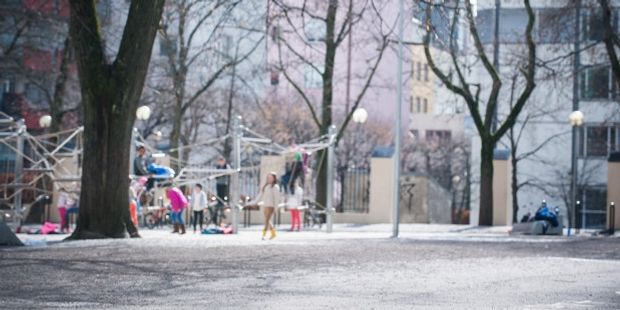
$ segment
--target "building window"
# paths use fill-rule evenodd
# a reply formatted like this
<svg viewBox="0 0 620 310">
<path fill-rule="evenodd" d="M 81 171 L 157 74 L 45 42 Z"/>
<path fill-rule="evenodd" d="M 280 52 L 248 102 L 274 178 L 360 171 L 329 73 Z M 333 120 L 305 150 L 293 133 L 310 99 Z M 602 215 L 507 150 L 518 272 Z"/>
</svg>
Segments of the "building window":
<svg viewBox="0 0 620 310">
<path fill-rule="evenodd" d="M 45 105 L 46 98 L 44 93 L 42 89 L 37 86 L 33 84 L 27 84 L 25 88 L 25 96 L 30 104 L 37 107 L 40 107 Z"/>
<path fill-rule="evenodd" d="M 224 59 L 228 60 L 232 58 L 233 40 L 231 36 L 229 35 L 224 35 L 221 42 L 222 42 L 221 50 L 220 52 Z"/>
<path fill-rule="evenodd" d="M 586 138 L 587 136 L 586 145 L 586 154 L 589 156 L 607 156 L 608 132 L 608 127 L 586 127 Z"/>
<path fill-rule="evenodd" d="M 23 52 L 23 66 L 27 69 L 35 71 L 48 72 L 52 69 L 52 52 L 40 50 L 35 48 L 24 47 Z"/>
<path fill-rule="evenodd" d="M 573 41 L 574 35 L 574 23 L 575 21 L 574 14 L 566 14 L 566 9 L 550 8 L 545 8 L 543 9 L 539 9 L 537 18 L 538 24 L 538 42 L 543 43 L 568 43 Z M 558 25 L 563 25 L 563 27 L 558 27 Z"/>
<path fill-rule="evenodd" d="M 308 64 L 307 64 L 305 68 L 304 75 L 304 83 L 306 88 L 320 88 L 323 86 L 323 82 L 322 75 L 313 67 Z M 323 69 L 324 70 L 322 66 L 314 66 L 323 73 Z"/>
<path fill-rule="evenodd" d="M 429 69 L 428 64 L 424 64 L 423 69 L 424 77 L 424 81 L 429 81 Z"/>
<path fill-rule="evenodd" d="M 160 37 L 159 44 L 159 51 L 160 56 L 165 56 L 176 55 L 177 50 L 177 46 L 176 44 L 177 40 L 175 36 L 169 36 L 168 38 L 162 37 Z"/>
<path fill-rule="evenodd" d="M 420 97 L 416 97 L 416 105 L 417 107 L 416 112 L 419 113 L 421 112 L 421 99 Z"/>
<path fill-rule="evenodd" d="M 414 139 L 417 139 L 419 137 L 419 133 L 417 129 L 410 129 L 409 132 L 410 137 Z"/>
<path fill-rule="evenodd" d="M 308 42 L 318 42 L 325 41 L 326 31 L 326 23 L 323 21 L 315 18 L 311 18 L 313 19 L 308 20 L 304 26 L 305 35 Z"/>
<path fill-rule="evenodd" d="M 584 41 L 599 41 L 603 39 L 603 20 L 601 12 L 598 10 L 590 10 L 582 13 L 581 26 L 581 39 Z"/>
<path fill-rule="evenodd" d="M 271 32 L 271 38 L 272 42 L 277 42 L 279 40 L 280 34 L 280 30 L 279 26 L 276 25 L 272 27 Z"/>
<path fill-rule="evenodd" d="M 420 81 L 421 79 L 421 63 L 419 62 L 417 62 L 416 79 L 416 80 Z"/>
<path fill-rule="evenodd" d="M 589 67 L 585 67 L 580 74 L 580 91 L 582 99 L 610 99 L 612 94 L 615 93 L 616 88 L 614 82 L 615 82 L 609 66 L 593 66 Z"/>
<path fill-rule="evenodd" d="M 410 113 L 415 113 L 414 106 L 414 101 L 413 96 L 410 96 L 409 100 L 410 106 Z"/>
<path fill-rule="evenodd" d="M 425 98 L 423 98 L 423 113 L 428 113 L 428 100 Z"/>
<path fill-rule="evenodd" d="M 426 133 L 426 140 L 427 142 L 444 144 L 445 143 L 449 143 L 451 139 L 451 132 L 447 130 L 427 130 Z"/>
<path fill-rule="evenodd" d="M 528 16 L 525 9 L 517 8 L 502 8 L 500 11 L 499 21 L 499 33 L 500 43 L 517 43 L 524 42 L 525 37 L 523 36 L 528 20 Z M 480 37 L 483 44 L 493 43 L 494 33 L 495 8 L 489 9 L 479 10 L 476 18 Z"/>
<path fill-rule="evenodd" d="M 587 186 L 578 189 L 577 196 L 581 203 L 581 207 L 576 210 L 576 227 L 584 227 L 587 229 L 600 229 L 605 228 L 606 221 L 607 191 L 604 187 L 600 187 Z M 583 224 L 585 218 L 585 227 Z"/>
<path fill-rule="evenodd" d="M 583 157 L 608 157 L 609 152 L 620 151 L 620 126 L 617 125 L 613 126 L 588 126 L 581 128 L 579 136 L 579 155 Z"/>
<path fill-rule="evenodd" d="M 32 11 L 49 14 L 50 13 L 54 10 L 54 1 L 52 0 L 25 0 L 27 1 L 23 1 L 24 5 L 25 8 L 31 11 Z"/>
<path fill-rule="evenodd" d="M 271 85 L 275 85 L 274 86 L 279 84 L 279 71 L 276 69 L 271 69 Z"/>
</svg>

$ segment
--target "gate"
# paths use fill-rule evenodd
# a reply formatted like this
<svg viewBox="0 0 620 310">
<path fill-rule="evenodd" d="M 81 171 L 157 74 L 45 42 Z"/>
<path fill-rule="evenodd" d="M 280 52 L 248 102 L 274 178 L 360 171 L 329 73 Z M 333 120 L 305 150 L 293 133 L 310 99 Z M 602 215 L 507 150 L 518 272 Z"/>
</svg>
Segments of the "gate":
<svg viewBox="0 0 620 310">
<path fill-rule="evenodd" d="M 341 179 L 341 197 L 342 197 L 340 209 L 341 212 L 360 213 L 367 213 L 369 209 L 370 174 L 369 169 L 361 168 L 349 168 L 344 173 Z"/>
</svg>

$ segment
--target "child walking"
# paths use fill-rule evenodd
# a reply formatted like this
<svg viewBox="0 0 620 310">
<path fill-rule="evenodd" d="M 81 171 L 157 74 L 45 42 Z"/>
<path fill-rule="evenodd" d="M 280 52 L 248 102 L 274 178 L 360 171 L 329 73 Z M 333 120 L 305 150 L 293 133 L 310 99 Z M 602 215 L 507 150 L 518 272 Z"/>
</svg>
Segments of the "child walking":
<svg viewBox="0 0 620 310">
<path fill-rule="evenodd" d="M 197 223 L 199 220 L 200 227 L 200 231 L 202 231 L 203 227 L 204 210 L 207 208 L 207 197 L 205 193 L 202 189 L 202 184 L 196 184 L 193 193 L 191 203 L 192 201 L 193 219 L 193 232 L 196 233 Z"/>
<path fill-rule="evenodd" d="M 267 177 L 266 184 L 262 188 L 256 200 L 263 207 L 264 221 L 264 228 L 262 232 L 262 239 L 264 240 L 268 229 L 271 233 L 270 239 L 274 239 L 276 236 L 276 232 L 274 227 L 271 223 L 271 219 L 275 212 L 275 210 L 278 205 L 280 201 L 280 187 L 279 187 L 276 173 L 270 172 Z"/>
</svg>

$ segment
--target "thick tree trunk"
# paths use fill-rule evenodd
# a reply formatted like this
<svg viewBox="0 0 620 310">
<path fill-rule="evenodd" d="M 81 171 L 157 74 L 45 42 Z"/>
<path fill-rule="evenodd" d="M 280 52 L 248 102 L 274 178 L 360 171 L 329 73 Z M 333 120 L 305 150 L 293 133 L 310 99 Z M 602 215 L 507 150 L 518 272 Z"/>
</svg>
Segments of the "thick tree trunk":
<svg viewBox="0 0 620 310">
<path fill-rule="evenodd" d="M 491 226 L 493 223 L 493 143 L 483 139 L 481 151 L 480 194 L 480 202 L 479 225 L 484 226 Z"/>
<path fill-rule="evenodd" d="M 125 237 L 127 231 L 132 236 L 137 236 L 137 232 L 130 219 L 128 206 L 129 168 L 129 151 L 132 127 L 135 119 L 135 113 L 145 80 L 155 35 L 163 9 L 164 0 L 148 1 L 132 1 L 116 60 L 111 65 L 106 62 L 97 20 L 94 1 L 74 0 L 70 2 L 71 8 L 70 31 L 78 66 L 84 116 L 84 151 L 79 216 L 76 230 L 68 239 L 113 238 Z"/>
<path fill-rule="evenodd" d="M 120 98 L 116 98 L 115 89 L 111 89 L 85 102 L 85 117 L 84 152 L 83 171 L 78 228 L 71 237 L 76 239 L 89 238 L 121 238 L 126 236 L 125 231 L 135 236 L 136 229 L 129 219 L 128 202 L 128 193 L 129 181 L 127 173 L 129 169 L 129 148 L 133 119 L 123 119 L 110 108 L 109 101 L 118 102 Z M 136 115 L 128 111 L 124 111 L 128 114 Z"/>
</svg>

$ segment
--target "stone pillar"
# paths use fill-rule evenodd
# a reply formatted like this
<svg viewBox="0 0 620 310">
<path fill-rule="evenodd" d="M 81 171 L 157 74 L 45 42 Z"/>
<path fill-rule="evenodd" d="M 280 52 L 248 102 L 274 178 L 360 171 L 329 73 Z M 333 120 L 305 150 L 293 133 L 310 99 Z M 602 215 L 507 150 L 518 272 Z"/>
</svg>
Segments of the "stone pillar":
<svg viewBox="0 0 620 310">
<path fill-rule="evenodd" d="M 394 171 L 393 156 L 393 149 L 389 148 L 379 148 L 375 150 L 371 159 L 370 183 L 369 204 L 369 223 L 391 223 L 392 217 L 392 194 L 394 186 L 393 176 Z"/>
<path fill-rule="evenodd" d="M 620 200 L 620 152 L 614 152 L 610 154 L 608 161 L 607 205 L 607 219 L 606 223 L 607 228 L 610 228 L 611 222 L 611 214 L 610 209 L 611 202 L 614 202 L 615 206 L 615 210 L 614 227 L 616 231 L 620 230 L 620 214 L 619 210 Z"/>
<path fill-rule="evenodd" d="M 511 184 L 511 170 L 510 152 L 507 150 L 495 150 L 494 154 L 493 167 L 493 226 L 503 226 L 512 225 L 512 207 Z"/>
</svg>

